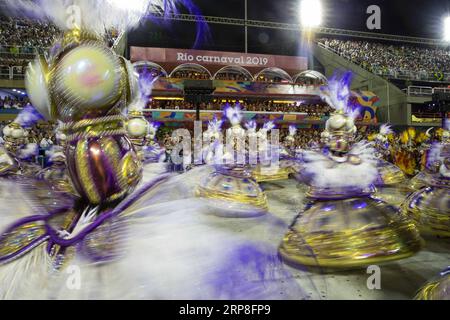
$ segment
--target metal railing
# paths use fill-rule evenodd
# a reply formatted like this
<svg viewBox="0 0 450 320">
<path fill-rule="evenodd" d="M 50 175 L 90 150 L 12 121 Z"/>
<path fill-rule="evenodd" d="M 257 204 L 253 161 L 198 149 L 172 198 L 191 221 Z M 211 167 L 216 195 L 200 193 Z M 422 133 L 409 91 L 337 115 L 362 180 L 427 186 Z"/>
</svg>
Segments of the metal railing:
<svg viewBox="0 0 450 320">
<path fill-rule="evenodd" d="M 410 86 L 407 88 L 402 90 L 409 96 L 431 96 L 436 93 L 450 93 L 450 88 L 437 88 L 421 86 Z"/>
<path fill-rule="evenodd" d="M 436 93 L 450 93 L 450 88 L 433 88 L 433 94 Z"/>
<path fill-rule="evenodd" d="M 4 45 L 0 45 L 0 54 L 2 54 L 2 56 L 8 55 L 15 56 L 24 56 L 26 57 L 31 56 L 33 57 L 36 51 L 39 50 L 44 50 L 49 48 L 30 46 L 16 46 Z"/>
<path fill-rule="evenodd" d="M 17 66 L 4 66 L 0 65 L 0 79 L 9 80 L 23 80 L 25 76 L 26 69 L 25 67 Z"/>
<path fill-rule="evenodd" d="M 403 90 L 408 96 L 431 96 L 433 93 L 433 89 L 432 87 L 414 86 L 409 86 L 409 87 Z"/>
<path fill-rule="evenodd" d="M 236 26 L 275 29 L 281 30 L 302 31 L 302 26 L 299 24 L 293 24 L 255 20 L 249 20 L 234 18 L 221 17 L 171 13 L 172 14 L 156 12 L 152 14 L 154 18 L 160 19 L 200 23 L 207 22 L 205 23 L 212 24 L 231 25 Z M 319 27 L 315 29 L 316 34 L 327 35 L 335 35 L 358 38 L 371 39 L 408 43 L 445 46 L 448 45 L 441 39 L 435 39 L 415 37 L 377 33 L 373 32 L 366 32 L 347 30 L 323 27 Z"/>
</svg>

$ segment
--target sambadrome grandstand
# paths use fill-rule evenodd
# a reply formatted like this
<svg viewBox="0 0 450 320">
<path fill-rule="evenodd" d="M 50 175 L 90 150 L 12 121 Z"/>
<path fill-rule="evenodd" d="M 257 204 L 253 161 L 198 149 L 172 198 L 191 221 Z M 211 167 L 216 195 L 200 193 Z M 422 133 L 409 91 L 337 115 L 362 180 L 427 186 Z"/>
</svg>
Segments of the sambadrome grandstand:
<svg viewBox="0 0 450 320">
<path fill-rule="evenodd" d="M 336 69 L 350 70 L 354 73 L 352 102 L 360 106 L 359 126 L 368 127 L 387 122 L 399 127 L 427 127 L 440 125 L 442 113 L 432 102 L 433 94 L 450 92 L 450 50 L 442 47 L 434 40 L 418 38 L 393 36 L 325 28 L 319 28 L 305 56 L 287 56 L 218 51 L 164 48 L 148 46 L 137 46 L 129 42 L 127 34 L 112 31 L 108 40 L 115 50 L 131 59 L 138 72 L 149 72 L 155 80 L 152 97 L 148 102 L 146 115 L 154 121 L 172 125 L 200 120 L 208 120 L 221 115 L 223 104 L 239 102 L 243 105 L 246 118 L 259 121 L 274 120 L 281 126 L 296 124 L 300 128 L 320 128 L 329 116 L 329 109 L 319 97 L 320 88 Z M 36 21 L 4 17 L 0 23 L 1 32 L 0 45 L 0 121 L 11 121 L 28 102 L 24 84 L 24 74 L 28 62 L 39 52 L 47 48 L 59 32 L 54 26 Z M 207 23 L 242 25 L 243 20 L 212 17 L 205 17 Z M 290 25 L 253 21 L 253 27 L 268 28 L 294 28 Z M 196 17 L 188 15 L 173 15 L 170 19 L 195 22 Z"/>
</svg>

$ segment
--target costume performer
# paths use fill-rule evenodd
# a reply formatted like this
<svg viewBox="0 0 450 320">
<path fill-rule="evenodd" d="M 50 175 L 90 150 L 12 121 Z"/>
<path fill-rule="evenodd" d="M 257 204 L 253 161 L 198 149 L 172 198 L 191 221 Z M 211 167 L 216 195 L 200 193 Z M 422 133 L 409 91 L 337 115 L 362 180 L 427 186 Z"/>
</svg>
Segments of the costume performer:
<svg viewBox="0 0 450 320">
<path fill-rule="evenodd" d="M 406 184 L 407 178 L 401 169 L 387 160 L 390 155 L 391 149 L 388 137 L 394 133 L 389 125 L 383 124 L 380 128 L 379 134 L 375 138 L 376 155 L 378 159 L 377 163 L 377 167 L 379 174 L 377 181 L 374 183 L 377 189 L 376 196 L 377 197 L 390 204 L 398 206 L 402 204 L 407 195 L 409 194 L 410 190 Z"/>
<path fill-rule="evenodd" d="M 272 181 L 285 180 L 289 178 L 289 170 L 279 161 L 274 162 L 275 157 L 280 157 L 280 150 L 275 150 L 275 147 L 268 140 L 268 132 L 274 129 L 275 125 L 273 121 L 268 121 L 264 125 L 257 134 L 258 140 L 258 145 L 259 163 L 256 167 L 252 174 L 254 178 L 258 183 L 263 182 Z M 279 153 L 277 155 L 273 154 L 275 152 Z M 285 165 L 287 163 L 282 163 Z"/>
<path fill-rule="evenodd" d="M 25 127 L 25 123 L 22 123 L 23 115 L 29 111 L 29 109 L 25 109 L 15 121 L 8 125 L 3 129 L 4 139 L 4 150 L 0 151 L 2 154 L 0 161 L 0 175 L 3 176 L 13 174 L 17 177 L 22 176 L 32 177 L 39 171 L 40 167 L 33 161 L 39 152 L 39 148 L 37 144 L 28 142 L 28 131 Z"/>
<path fill-rule="evenodd" d="M 419 150 L 421 157 L 421 172 L 419 173 L 410 180 L 408 186 L 413 191 L 417 191 L 424 187 L 428 186 L 433 178 L 433 175 L 437 173 L 439 170 L 440 163 L 430 163 L 429 159 L 433 144 L 431 142 L 431 135 L 430 133 L 433 128 L 431 128 L 426 131 L 427 140 L 420 145 Z M 443 131 L 441 127 L 441 133 Z"/>
<path fill-rule="evenodd" d="M 414 218 L 422 233 L 427 234 L 448 237 L 450 237 L 450 142 L 450 121 L 446 121 L 442 142 L 434 144 L 430 151 L 428 159 L 429 164 L 428 166 L 431 172 L 435 169 L 436 173 L 427 178 L 429 184 L 425 187 L 411 194 L 402 206 L 404 212 Z"/>
<path fill-rule="evenodd" d="M 211 165 L 215 163 L 216 159 L 216 155 L 223 154 L 222 129 L 223 121 L 216 118 L 212 119 L 214 120 L 208 122 L 208 128 L 203 134 L 203 149 L 202 154 L 204 163 Z"/>
<path fill-rule="evenodd" d="M 347 73 L 342 78 L 329 80 L 328 90 L 324 90 L 324 98 L 335 110 L 326 124 L 326 128 L 322 136 L 327 147 L 327 152 L 305 152 L 305 173 L 310 176 L 310 189 L 307 194 L 310 201 L 304 210 L 295 220 L 280 246 L 280 254 L 285 261 L 292 264 L 326 268 L 352 268 L 410 257 L 421 248 L 422 241 L 415 225 L 410 219 L 382 201 L 371 198 L 374 191 L 373 184 L 378 177 L 377 162 L 374 150 L 371 145 L 364 142 L 353 144 L 357 130 L 354 121 L 354 113 L 347 109 L 347 105 L 350 92 L 349 84 L 351 75 Z"/>
<path fill-rule="evenodd" d="M 212 204 L 220 206 L 217 208 L 224 216 L 249 217 L 257 215 L 265 214 L 268 208 L 266 196 L 259 186 L 253 179 L 246 164 L 246 131 L 241 127 L 242 115 L 240 106 L 236 104 L 236 107 L 227 106 L 224 112 L 231 125 L 231 126 L 226 132 L 226 137 L 227 143 L 223 153 L 215 156 L 215 170 L 202 181 L 198 189 L 198 195 L 206 199 L 213 199 Z"/>
<path fill-rule="evenodd" d="M 157 139 L 157 133 L 160 126 L 159 124 L 151 122 L 149 125 L 148 135 L 146 137 L 146 142 L 143 148 L 144 164 L 153 163 L 157 162 L 158 163 L 165 162 L 166 158 L 166 152 L 164 148 L 160 145 Z"/>
<path fill-rule="evenodd" d="M 37 173 L 37 178 L 44 181 L 48 182 L 51 187 L 56 191 L 68 193 L 76 195 L 76 193 L 71 183 L 71 180 L 68 174 L 66 163 L 65 149 L 67 145 L 67 136 L 58 129 L 56 131 L 56 139 L 57 145 L 53 146 L 50 150 L 46 152 L 46 156 L 50 165 Z"/>
</svg>

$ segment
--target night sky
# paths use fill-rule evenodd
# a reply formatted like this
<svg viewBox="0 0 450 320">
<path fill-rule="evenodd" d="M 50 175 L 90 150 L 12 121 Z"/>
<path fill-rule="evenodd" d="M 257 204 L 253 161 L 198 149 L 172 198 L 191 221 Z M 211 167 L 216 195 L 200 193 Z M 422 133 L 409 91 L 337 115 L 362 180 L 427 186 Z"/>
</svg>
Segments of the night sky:
<svg viewBox="0 0 450 320">
<path fill-rule="evenodd" d="M 382 11 L 382 28 L 380 32 L 439 38 L 442 17 L 450 14 L 450 0 L 444 0 L 322 0 L 323 6 L 326 10 L 323 24 L 328 27 L 344 29 L 367 31 L 366 26 L 367 15 L 366 10 L 369 5 L 379 5 Z M 298 10 L 300 0 L 248 0 L 249 19 L 290 23 L 298 23 Z M 200 8 L 204 15 L 244 18 L 244 0 L 193 0 Z"/>
<path fill-rule="evenodd" d="M 450 0 L 429 0 L 425 1 L 409 0 L 322 0 L 325 11 L 323 25 L 327 27 L 343 29 L 433 38 L 442 38 L 442 18 L 450 13 Z M 197 32 L 194 24 L 183 22 L 174 22 L 167 26 L 159 26 L 149 22 L 129 35 L 129 45 L 181 48 L 193 48 Z M 249 52 L 274 54 L 297 55 L 302 42 L 300 32 L 255 28 L 249 28 Z M 248 19 L 288 23 L 298 23 L 299 0 L 248 0 Z M 239 27 L 210 24 L 208 32 L 202 38 L 202 42 L 196 49 L 232 51 L 240 52 L 244 51 L 244 29 Z M 244 0 L 192 0 L 200 9 L 203 15 L 239 18 L 244 19 Z M 382 29 L 378 31 L 369 31 L 366 26 L 366 21 L 369 15 L 365 13 L 368 6 L 374 4 L 380 6 L 382 15 Z"/>
<path fill-rule="evenodd" d="M 327 27 L 343 29 L 433 38 L 442 39 L 442 21 L 443 17 L 450 15 L 450 0 L 322 0 L 325 11 L 323 25 Z M 149 20 L 140 28 L 129 34 L 129 45 L 181 48 L 193 48 L 197 34 L 196 25 L 188 22 L 174 22 L 158 25 Z M 299 31 L 286 31 L 258 28 L 249 28 L 249 52 L 276 54 L 296 55 L 302 45 L 302 39 Z M 298 23 L 300 0 L 248 0 L 248 19 L 257 20 L 290 23 Z M 244 52 L 244 27 L 239 27 L 210 24 L 208 32 L 201 32 L 201 43 L 195 48 L 202 49 Z M 194 2 L 203 15 L 239 18 L 244 19 L 244 0 L 184 0 Z M 369 16 L 366 12 L 368 5 L 377 5 L 381 7 L 382 21 L 381 30 L 373 31 L 367 29 L 366 22 Z"/>
</svg>

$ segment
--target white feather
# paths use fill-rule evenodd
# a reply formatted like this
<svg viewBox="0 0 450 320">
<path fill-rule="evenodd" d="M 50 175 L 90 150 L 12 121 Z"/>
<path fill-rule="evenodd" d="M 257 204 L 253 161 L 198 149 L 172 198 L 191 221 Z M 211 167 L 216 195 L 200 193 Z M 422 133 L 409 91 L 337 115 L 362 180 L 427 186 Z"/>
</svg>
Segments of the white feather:
<svg viewBox="0 0 450 320">
<path fill-rule="evenodd" d="M 43 299 L 48 298 L 42 294 L 49 284 L 51 272 L 51 259 L 45 249 L 45 245 L 42 245 L 19 259 L 6 265 L 0 267 L 0 300 L 11 299 L 19 299 L 23 300 L 32 299 Z"/>
<path fill-rule="evenodd" d="M 275 128 L 275 124 L 274 121 L 269 121 L 265 123 L 263 127 L 263 128 L 266 132 L 271 130 Z"/>
<path fill-rule="evenodd" d="M 383 135 L 387 136 L 388 135 L 393 133 L 392 127 L 391 126 L 387 124 L 383 124 L 382 126 L 381 124 L 380 130 L 380 134 Z"/>
<path fill-rule="evenodd" d="M 277 241 L 286 231 L 287 225 L 270 215 L 241 222 L 251 233 L 233 231 L 229 225 L 231 220 L 214 216 L 208 202 L 194 195 L 200 180 L 212 172 L 212 168 L 205 166 L 172 178 L 149 191 L 121 215 L 122 223 L 128 226 L 127 236 L 120 239 L 120 254 L 115 261 L 104 263 L 95 263 L 78 254 L 58 274 L 52 271 L 44 252 L 37 251 L 12 264 L 0 267 L 0 285 L 6 284 L 4 297 L 10 299 L 32 298 L 43 299 L 256 299 L 298 299 L 306 296 L 291 273 L 283 265 L 277 256 Z M 80 272 L 80 287 L 74 290 L 67 285 L 73 274 L 70 267 L 76 267 Z M 254 234 L 264 235 L 255 239 Z"/>
<path fill-rule="evenodd" d="M 26 159 L 32 156 L 36 156 L 39 152 L 39 148 L 37 144 L 33 143 L 32 143 L 25 145 L 25 148 L 19 150 L 18 154 L 18 158 L 21 159 Z"/>
<path fill-rule="evenodd" d="M 304 151 L 305 167 L 305 172 L 313 177 L 312 185 L 321 188 L 348 188 L 353 187 L 366 188 L 373 184 L 377 179 L 378 173 L 376 166 L 377 158 L 374 156 L 375 152 L 371 144 L 362 142 L 355 145 L 348 154 L 358 156 L 361 160 L 361 164 L 355 165 L 347 162 L 339 163 L 332 160 L 328 157 L 320 153 L 312 151 Z"/>
<path fill-rule="evenodd" d="M 297 128 L 296 127 L 291 125 L 290 127 L 289 125 L 289 135 L 291 136 L 295 136 L 297 132 Z"/>
</svg>

